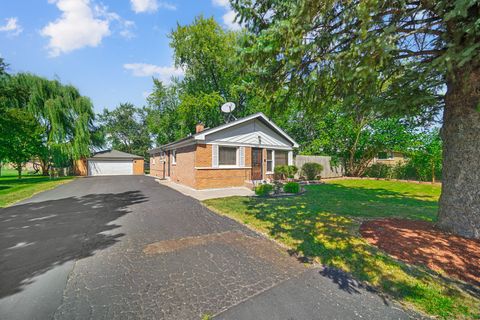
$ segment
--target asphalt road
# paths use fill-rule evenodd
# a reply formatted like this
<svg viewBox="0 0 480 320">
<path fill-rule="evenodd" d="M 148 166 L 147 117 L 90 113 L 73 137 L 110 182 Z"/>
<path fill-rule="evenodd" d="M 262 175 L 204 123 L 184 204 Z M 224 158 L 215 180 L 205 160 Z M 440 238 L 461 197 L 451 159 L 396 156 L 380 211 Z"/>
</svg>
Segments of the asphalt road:
<svg viewBox="0 0 480 320">
<path fill-rule="evenodd" d="M 140 176 L 82 178 L 35 196 L 27 201 L 0 210 L 0 319 L 199 319 L 206 314 L 214 315 L 216 319 L 352 319 L 361 317 L 371 319 L 404 319 L 410 317 L 394 304 L 369 291 L 337 270 L 307 268 L 288 255 L 283 248 L 227 218 L 217 215 L 204 207 L 197 201 L 155 182 L 153 178 Z"/>
</svg>

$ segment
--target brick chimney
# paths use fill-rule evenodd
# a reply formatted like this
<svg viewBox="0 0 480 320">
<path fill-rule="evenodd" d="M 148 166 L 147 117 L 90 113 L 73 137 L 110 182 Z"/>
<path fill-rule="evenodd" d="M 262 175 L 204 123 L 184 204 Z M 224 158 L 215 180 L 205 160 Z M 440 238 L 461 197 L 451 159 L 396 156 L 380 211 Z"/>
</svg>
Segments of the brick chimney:
<svg viewBox="0 0 480 320">
<path fill-rule="evenodd" d="M 198 133 L 204 130 L 204 124 L 202 123 L 198 123 L 196 126 L 196 133 Z"/>
</svg>

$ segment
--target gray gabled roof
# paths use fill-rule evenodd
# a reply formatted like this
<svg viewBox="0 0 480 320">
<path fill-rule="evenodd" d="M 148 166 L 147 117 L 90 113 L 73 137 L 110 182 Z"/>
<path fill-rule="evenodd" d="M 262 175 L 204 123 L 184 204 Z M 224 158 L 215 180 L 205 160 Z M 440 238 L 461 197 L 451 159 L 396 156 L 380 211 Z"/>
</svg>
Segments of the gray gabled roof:
<svg viewBox="0 0 480 320">
<path fill-rule="evenodd" d="M 285 138 L 292 143 L 293 148 L 297 148 L 299 147 L 298 143 L 285 132 L 269 119 L 261 112 L 242 118 L 213 128 L 206 129 L 200 132 L 195 134 L 173 142 L 161 146 L 157 148 L 152 149 L 148 151 L 151 154 L 161 151 L 178 144 L 182 144 L 191 141 L 200 140 L 205 140 L 206 135 L 226 129 L 253 119 L 259 119 L 272 128 Z"/>
<path fill-rule="evenodd" d="M 116 150 L 104 150 L 106 151 L 101 151 L 96 153 L 91 157 L 87 159 L 96 160 L 122 160 L 139 159 L 143 159 L 143 157 Z"/>
</svg>

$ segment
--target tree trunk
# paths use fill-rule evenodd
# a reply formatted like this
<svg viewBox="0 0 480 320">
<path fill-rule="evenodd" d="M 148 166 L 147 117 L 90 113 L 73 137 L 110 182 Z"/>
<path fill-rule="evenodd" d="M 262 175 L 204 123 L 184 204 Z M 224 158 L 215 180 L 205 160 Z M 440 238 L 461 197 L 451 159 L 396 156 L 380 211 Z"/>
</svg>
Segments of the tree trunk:
<svg viewBox="0 0 480 320">
<path fill-rule="evenodd" d="M 443 126 L 441 134 L 443 142 L 443 161 L 442 192 L 439 205 L 438 227 L 469 238 L 480 238 L 480 68 L 477 64 L 474 68 L 471 64 L 462 70 L 457 70 L 447 81 L 447 90 L 443 120 Z"/>
<path fill-rule="evenodd" d="M 16 165 L 16 169 L 18 173 L 18 179 L 21 179 L 22 175 L 21 177 L 22 171 L 22 163 L 17 163 Z"/>
<path fill-rule="evenodd" d="M 42 171 L 42 175 L 45 176 L 49 176 L 49 162 L 47 161 L 42 160 L 44 159 L 40 159 L 40 162 Z"/>
<path fill-rule="evenodd" d="M 433 185 L 436 181 L 435 172 L 435 164 L 436 163 L 432 162 L 432 183 Z"/>
</svg>

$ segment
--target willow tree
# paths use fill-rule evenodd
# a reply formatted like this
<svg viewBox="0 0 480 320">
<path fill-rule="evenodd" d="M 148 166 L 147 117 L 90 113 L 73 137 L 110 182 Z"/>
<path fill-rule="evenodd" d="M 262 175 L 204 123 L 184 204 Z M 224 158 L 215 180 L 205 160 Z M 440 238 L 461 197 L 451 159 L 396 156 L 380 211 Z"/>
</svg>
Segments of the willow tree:
<svg viewBox="0 0 480 320">
<path fill-rule="evenodd" d="M 234 0 L 233 5 L 239 14 L 239 19 L 253 35 L 251 42 L 246 51 L 246 57 L 264 78 L 268 80 L 267 86 L 289 87 L 321 98 L 330 95 L 336 95 L 345 99 L 354 99 L 356 93 L 372 90 L 371 84 L 384 77 L 390 78 L 391 94 L 375 106 L 381 111 L 400 114 L 407 114 L 419 106 L 414 103 L 419 97 L 415 91 L 430 86 L 434 93 L 442 95 L 445 91 L 442 134 L 443 144 L 443 173 L 438 225 L 443 228 L 468 237 L 480 238 L 480 104 L 480 5 L 478 1 L 385 0 L 351 1 L 331 0 L 327 1 L 309 0 L 278 1 L 262 0 Z M 333 78 L 336 83 L 332 91 L 325 90 Z"/>
<path fill-rule="evenodd" d="M 11 77 L 8 84 L 10 99 L 9 107 L 22 109 L 34 117 L 42 132 L 42 146 L 37 155 L 41 163 L 43 175 L 48 175 L 51 166 L 68 166 L 72 160 L 89 154 L 92 143 L 96 142 L 93 107 L 91 101 L 79 93 L 78 89 L 70 85 L 64 85 L 56 80 L 51 80 L 27 73 L 20 73 Z"/>
</svg>

